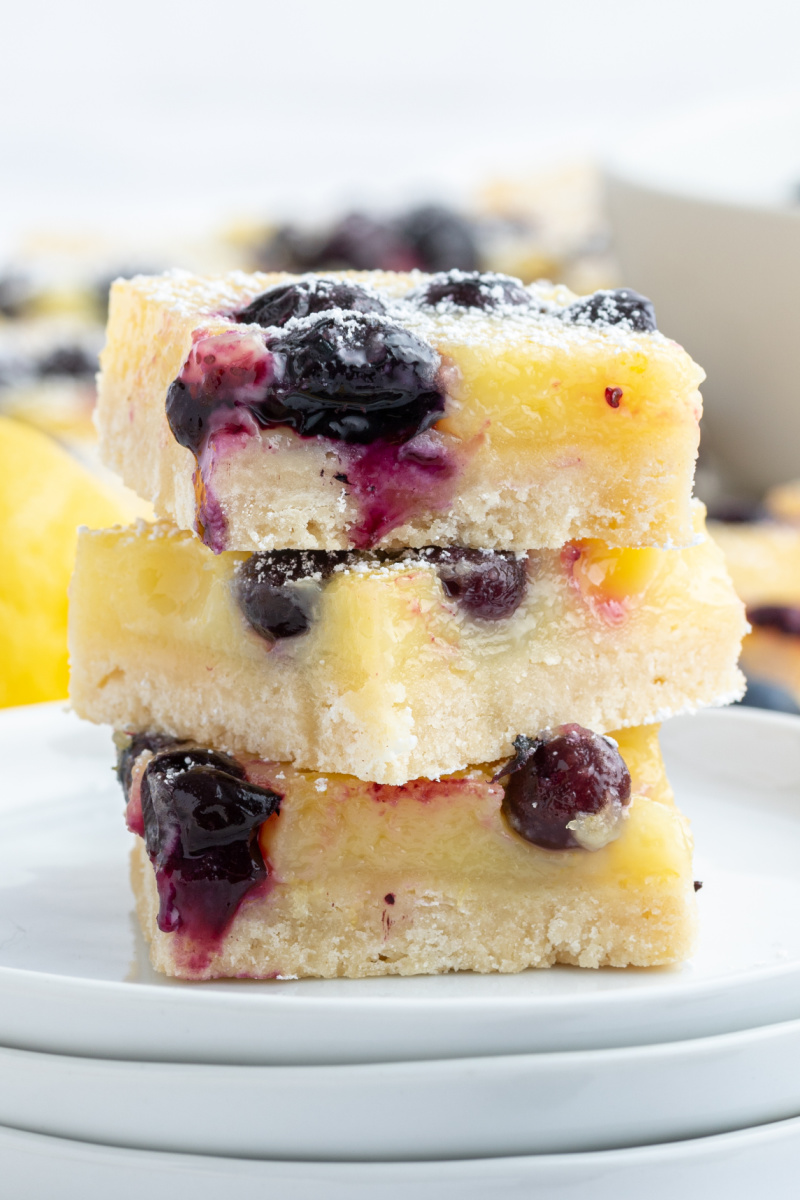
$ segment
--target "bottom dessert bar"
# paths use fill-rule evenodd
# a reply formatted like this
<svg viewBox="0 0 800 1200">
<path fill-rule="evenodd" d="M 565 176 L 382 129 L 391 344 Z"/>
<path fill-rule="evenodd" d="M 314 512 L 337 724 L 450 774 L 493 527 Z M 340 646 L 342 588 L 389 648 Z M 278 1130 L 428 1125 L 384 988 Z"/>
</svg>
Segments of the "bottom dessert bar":
<svg viewBox="0 0 800 1200">
<path fill-rule="evenodd" d="M 588 967 L 656 966 L 681 961 L 691 953 L 696 922 L 689 827 L 674 803 L 659 751 L 657 726 L 633 728 L 606 738 L 571 724 L 517 741 L 514 759 L 443 778 L 393 786 L 298 770 L 287 764 L 240 759 L 157 734 L 117 735 L 129 827 L 139 835 L 133 854 L 132 877 L 138 912 L 156 970 L 181 978 L 411 975 L 461 970 L 511 972 L 563 962 Z"/>
</svg>

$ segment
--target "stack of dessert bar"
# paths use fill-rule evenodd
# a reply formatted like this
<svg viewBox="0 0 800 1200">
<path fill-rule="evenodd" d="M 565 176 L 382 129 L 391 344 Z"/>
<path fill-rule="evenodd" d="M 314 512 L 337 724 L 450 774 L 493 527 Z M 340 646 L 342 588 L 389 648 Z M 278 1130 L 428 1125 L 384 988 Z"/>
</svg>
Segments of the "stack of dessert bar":
<svg viewBox="0 0 800 1200">
<path fill-rule="evenodd" d="M 132 875 L 139 915 L 157 969 L 186 978 L 413 974 L 465 969 L 506 972 L 563 962 L 589 967 L 668 964 L 689 955 L 696 926 L 690 833 L 670 793 L 658 747 L 657 722 L 674 713 L 731 701 L 742 692 L 736 661 L 745 620 L 717 547 L 704 536 L 702 509 L 691 501 L 702 373 L 681 348 L 657 332 L 650 302 L 626 289 L 578 298 L 564 289 L 486 273 L 233 275 L 212 280 L 177 272 L 114 284 L 97 411 L 104 460 L 156 508 L 157 523 L 82 534 L 71 596 L 72 701 L 78 714 L 114 725 L 129 828 L 138 835 Z"/>
</svg>

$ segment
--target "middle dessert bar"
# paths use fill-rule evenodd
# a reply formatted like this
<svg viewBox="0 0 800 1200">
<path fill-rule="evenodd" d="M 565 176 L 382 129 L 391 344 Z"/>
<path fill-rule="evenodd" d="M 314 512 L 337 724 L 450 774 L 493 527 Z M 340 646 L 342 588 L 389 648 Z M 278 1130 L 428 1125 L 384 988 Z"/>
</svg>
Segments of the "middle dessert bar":
<svg viewBox="0 0 800 1200">
<path fill-rule="evenodd" d="M 292 761 L 300 768 L 343 773 L 394 785 L 419 777 L 433 778 L 508 754 L 516 733 L 572 721 L 601 730 L 654 722 L 677 712 L 728 702 L 743 691 L 736 660 L 746 622 L 717 547 L 709 538 L 683 551 L 611 549 L 601 542 L 584 541 L 521 556 L 452 548 L 409 551 L 399 556 L 322 552 L 210 553 L 196 538 L 165 523 L 129 529 L 82 533 L 71 592 L 72 703 L 80 715 L 121 728 L 154 729 L 270 760 Z"/>
</svg>

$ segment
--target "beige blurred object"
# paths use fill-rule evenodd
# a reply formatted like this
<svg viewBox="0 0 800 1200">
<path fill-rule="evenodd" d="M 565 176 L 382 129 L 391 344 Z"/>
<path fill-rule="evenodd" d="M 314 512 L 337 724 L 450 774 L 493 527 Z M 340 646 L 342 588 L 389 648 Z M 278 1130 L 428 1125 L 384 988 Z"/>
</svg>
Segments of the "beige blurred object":
<svg viewBox="0 0 800 1200">
<path fill-rule="evenodd" d="M 768 521 L 741 523 L 708 522 L 708 530 L 723 552 L 735 589 L 746 604 L 752 630 L 743 640 L 740 664 L 749 678 L 763 680 L 788 690 L 800 705 L 800 527 Z"/>
<path fill-rule="evenodd" d="M 129 234 L 125 236 L 54 227 L 32 230 L 20 237 L 7 261 L 0 266 L 0 331 L 8 331 L 20 321 L 69 321 L 90 328 L 102 327 L 106 320 L 108 291 L 112 281 L 119 276 L 153 272 L 180 265 L 198 272 L 216 273 L 239 266 L 239 257 L 227 240 L 212 233 L 188 234 L 181 231 Z M 3 304 L 4 292 L 9 296 Z"/>
<path fill-rule="evenodd" d="M 770 489 L 765 498 L 765 506 L 769 514 L 777 520 L 792 524 L 800 525 L 800 481 L 793 481 Z"/>
<path fill-rule="evenodd" d="M 800 605 L 800 529 L 774 522 L 754 522 L 732 523 L 708 521 L 708 531 L 723 552 L 734 587 L 740 597 L 748 606 L 771 605 Z"/>
<path fill-rule="evenodd" d="M 704 441 L 723 465 L 731 488 L 755 497 L 800 473 L 800 340 L 796 334 L 800 307 L 800 152 L 800 96 L 755 103 L 751 100 L 691 114 L 667 126 L 648 128 L 624 152 L 619 150 L 608 170 L 608 202 L 614 242 L 626 284 L 650 296 L 661 324 L 706 368 Z"/>
<path fill-rule="evenodd" d="M 563 282 L 578 294 L 616 286 L 619 281 L 619 271 L 611 248 L 610 233 L 604 209 L 603 183 L 599 170 L 591 163 L 571 163 L 525 176 L 498 178 L 486 184 L 476 196 L 476 210 L 480 215 L 499 218 L 509 225 L 505 243 L 499 231 L 492 246 L 493 267 L 529 282 L 544 277 Z"/>
</svg>

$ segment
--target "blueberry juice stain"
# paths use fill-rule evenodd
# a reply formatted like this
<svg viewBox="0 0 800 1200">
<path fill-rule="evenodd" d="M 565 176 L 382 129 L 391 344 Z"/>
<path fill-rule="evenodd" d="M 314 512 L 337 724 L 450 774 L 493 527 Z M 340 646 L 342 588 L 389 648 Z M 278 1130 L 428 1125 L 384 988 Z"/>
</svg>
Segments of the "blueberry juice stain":
<svg viewBox="0 0 800 1200">
<path fill-rule="evenodd" d="M 250 783 L 241 764 L 231 756 L 194 746 L 166 745 L 160 738 L 141 775 L 140 789 L 141 832 L 155 875 L 159 899 L 158 926 L 162 932 L 179 935 L 187 952 L 190 969 L 201 973 L 221 943 L 244 897 L 267 893 L 272 882 L 270 868 L 260 848 L 259 831 L 266 820 L 280 812 L 282 797 L 275 791 Z M 125 761 L 121 755 L 121 779 L 125 788 Z"/>
<path fill-rule="evenodd" d="M 349 448 L 347 471 L 350 493 L 357 501 L 359 517 L 349 533 L 351 543 L 358 549 L 370 549 L 395 528 L 421 513 L 445 509 L 450 503 L 457 466 L 454 456 L 444 445 L 424 435 L 414 441 L 398 444 L 379 439 L 367 447 Z"/>
<path fill-rule="evenodd" d="M 351 541 L 365 549 L 418 510 L 447 507 L 456 466 L 452 456 L 430 431 L 444 413 L 445 395 L 440 383 L 441 358 L 429 344 L 387 316 L 365 290 L 354 284 L 332 293 L 307 294 L 309 283 L 300 282 L 264 293 L 239 314 L 240 320 L 276 321 L 262 333 L 243 328 L 205 335 L 199 332 L 182 372 L 169 389 L 165 410 L 173 436 L 196 456 L 197 532 L 215 553 L 227 548 L 226 518 L 212 490 L 215 461 L 264 429 L 286 427 L 302 438 L 320 438 L 336 443 L 349 491 L 361 510 Z"/>
</svg>

